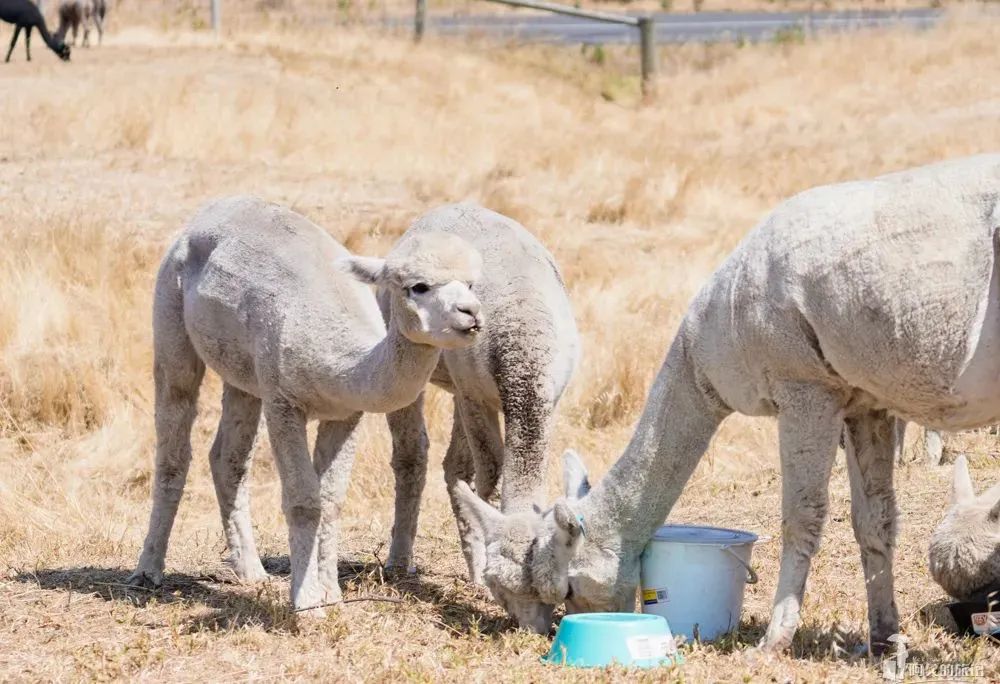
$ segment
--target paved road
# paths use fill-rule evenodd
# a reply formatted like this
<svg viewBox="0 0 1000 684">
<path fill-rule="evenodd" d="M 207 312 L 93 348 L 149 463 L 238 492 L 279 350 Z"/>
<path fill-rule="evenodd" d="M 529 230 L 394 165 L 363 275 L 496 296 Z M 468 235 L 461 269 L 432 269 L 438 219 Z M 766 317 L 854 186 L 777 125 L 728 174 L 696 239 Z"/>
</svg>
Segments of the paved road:
<svg viewBox="0 0 1000 684">
<path fill-rule="evenodd" d="M 749 41 L 770 40 L 781 31 L 800 29 L 806 32 L 840 32 L 897 25 L 920 29 L 931 27 L 941 19 L 942 11 L 933 9 L 909 9 L 898 11 L 790 12 L 761 13 L 739 12 L 706 12 L 688 15 L 656 14 L 656 32 L 658 43 L 707 42 L 743 39 Z M 499 38 L 513 38 L 536 42 L 603 44 L 636 42 L 639 34 L 633 27 L 599 22 L 567 16 L 548 14 L 520 14 L 515 12 L 503 15 L 476 15 L 460 17 L 429 16 L 427 29 L 430 34 L 457 35 L 486 35 Z"/>
</svg>

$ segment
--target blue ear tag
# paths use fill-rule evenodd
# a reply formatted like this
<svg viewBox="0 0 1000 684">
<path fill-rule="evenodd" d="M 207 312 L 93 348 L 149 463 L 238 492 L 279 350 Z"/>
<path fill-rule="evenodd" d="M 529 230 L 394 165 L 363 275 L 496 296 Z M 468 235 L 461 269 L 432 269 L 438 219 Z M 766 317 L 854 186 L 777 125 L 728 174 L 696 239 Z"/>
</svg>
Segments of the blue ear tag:
<svg viewBox="0 0 1000 684">
<path fill-rule="evenodd" d="M 581 533 L 583 537 L 586 537 L 586 528 L 584 522 L 584 518 L 582 514 L 578 514 L 576 517 L 579 524 L 581 528 Z"/>
</svg>

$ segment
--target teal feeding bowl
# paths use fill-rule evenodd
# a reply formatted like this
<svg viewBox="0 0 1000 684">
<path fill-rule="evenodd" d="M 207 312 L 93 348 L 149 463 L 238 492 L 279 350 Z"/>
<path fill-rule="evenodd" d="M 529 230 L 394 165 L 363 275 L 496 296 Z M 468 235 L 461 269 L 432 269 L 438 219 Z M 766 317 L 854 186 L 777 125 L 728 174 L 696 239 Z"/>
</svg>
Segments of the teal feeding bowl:
<svg viewBox="0 0 1000 684">
<path fill-rule="evenodd" d="M 612 613 L 583 613 L 565 616 L 561 621 L 550 651 L 542 660 L 549 663 L 583 667 L 602 667 L 614 664 L 630 667 L 650 668 L 665 665 L 680 664 L 682 660 L 677 650 L 666 619 L 661 616 L 648 614 Z"/>
</svg>

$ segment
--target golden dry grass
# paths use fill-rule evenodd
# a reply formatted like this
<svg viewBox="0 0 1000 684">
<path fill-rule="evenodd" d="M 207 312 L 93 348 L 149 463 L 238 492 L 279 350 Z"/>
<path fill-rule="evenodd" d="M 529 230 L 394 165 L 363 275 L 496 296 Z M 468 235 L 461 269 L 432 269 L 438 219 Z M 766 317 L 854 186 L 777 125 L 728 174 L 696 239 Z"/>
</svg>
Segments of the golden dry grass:
<svg viewBox="0 0 1000 684">
<path fill-rule="evenodd" d="M 410 42 L 359 31 L 239 33 L 218 46 L 199 35 L 134 28 L 115 31 L 102 50 L 78 50 L 68 66 L 41 50 L 32 64 L 17 60 L 0 71 L 0 680 L 466 679 L 539 681 L 596 675 L 540 666 L 548 640 L 515 631 L 500 610 L 467 583 L 439 468 L 451 416 L 447 395 L 431 392 L 431 467 L 416 549 L 421 574 L 390 583 L 380 573 L 393 508 L 388 438 L 380 416 L 367 417 L 342 529 L 346 597 L 392 596 L 403 603 L 351 602 L 319 625 L 299 630 L 287 610 L 287 550 L 276 475 L 265 438 L 258 444 L 252 497 L 260 546 L 277 577 L 263 589 L 233 585 L 220 562 L 224 547 L 205 455 L 220 411 L 218 380 L 208 379 L 195 432 L 196 456 L 168 555 L 168 584 L 156 595 L 127 590 L 121 585 L 135 561 L 145 529 L 152 458 L 149 304 L 153 272 L 167 240 L 200 203 L 222 193 L 252 192 L 295 206 L 358 252 L 383 252 L 416 214 L 443 202 L 471 198 L 521 220 L 549 246 L 565 271 L 585 342 L 585 360 L 559 411 L 553 454 L 575 445 L 598 477 L 619 454 L 686 303 L 710 272 L 765 212 L 782 198 L 806 187 L 997 148 L 1000 141 L 1000 26 L 964 19 L 934 32 L 856 35 L 797 45 L 695 46 L 663 51 L 659 101 L 638 108 L 635 84 L 619 67 L 635 56 L 616 52 L 604 66 L 589 65 L 577 50 L 526 48 L 499 52 L 472 43 Z M 741 630 L 727 642 L 690 648 L 684 668 L 665 676 L 690 680 L 878 680 L 876 667 L 848 654 L 865 640 L 865 599 L 842 463 L 834 473 L 829 524 L 811 576 L 802 628 L 790 655 L 761 663 L 744 663 L 741 649 L 761 636 L 776 582 L 778 544 L 762 544 L 755 555 L 762 582 L 749 590 Z M 724 426 L 671 518 L 739 527 L 774 536 L 780 531 L 775 432 L 769 421 L 732 418 Z M 996 678 L 1000 671 L 995 645 L 949 636 L 942 595 L 925 570 L 927 535 L 944 509 L 949 471 L 911 464 L 899 469 L 902 517 L 897 578 L 903 627 L 918 658 L 976 661 Z M 971 451 L 977 481 L 995 480 L 995 436 L 961 437 L 957 446 Z"/>
</svg>

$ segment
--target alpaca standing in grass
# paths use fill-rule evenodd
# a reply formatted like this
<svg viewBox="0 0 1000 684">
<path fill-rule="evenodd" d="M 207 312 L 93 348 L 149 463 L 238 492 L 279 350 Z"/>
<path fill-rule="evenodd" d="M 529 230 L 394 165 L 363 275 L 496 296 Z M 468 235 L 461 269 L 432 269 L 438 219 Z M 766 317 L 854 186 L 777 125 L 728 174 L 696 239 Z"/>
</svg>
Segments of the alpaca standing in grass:
<svg viewBox="0 0 1000 684">
<path fill-rule="evenodd" d="M 72 31 L 72 45 L 76 46 L 76 41 L 79 28 L 83 25 L 83 36 L 82 43 L 83 47 L 89 47 L 89 39 L 91 24 L 98 30 L 98 45 L 102 44 L 103 38 L 103 25 L 107 7 L 106 0 L 61 0 L 58 10 L 59 18 L 59 24 L 56 34 L 60 40 L 64 40 L 68 31 Z"/>
<path fill-rule="evenodd" d="M 483 275 L 475 288 L 489 324 L 472 347 L 444 351 L 430 381 L 454 394 L 452 437 L 444 460 L 445 478 L 450 493 L 458 481 L 475 481 L 477 494 L 488 501 L 494 493 L 502 472 L 501 510 L 512 514 L 543 503 L 548 446 L 554 410 L 576 366 L 580 347 L 573 311 L 560 274 L 552 256 L 523 226 L 504 216 L 475 205 L 459 204 L 440 207 L 419 218 L 400 239 L 405 240 L 439 231 L 459 236 L 476 247 L 484 259 Z M 388 566 L 406 569 L 410 566 L 420 501 L 425 480 L 428 447 L 421 397 L 413 405 L 387 416 L 393 439 L 393 465 L 396 482 L 396 512 Z M 477 529 L 460 524 L 460 535 L 472 582 L 482 584 L 486 549 Z M 379 301 L 388 320 L 392 292 L 382 289 Z M 499 414 L 505 417 L 501 432 Z"/>
<path fill-rule="evenodd" d="M 59 38 L 54 37 L 48 30 L 43 17 L 38 7 L 30 0 L 0 0 L 0 19 L 15 26 L 14 33 L 4 62 L 9 62 L 21 30 L 25 28 L 25 41 L 27 61 L 31 61 L 30 46 L 30 41 L 32 30 L 37 28 L 47 46 L 64 61 L 68 61 L 70 57 L 70 48 Z"/>
<path fill-rule="evenodd" d="M 149 531 L 131 585 L 157 586 L 162 583 L 166 548 L 191 459 L 191 433 L 199 389 L 206 365 L 224 379 L 222 419 L 209 456 L 232 565 L 240 579 L 251 581 L 266 577 L 254 543 L 248 507 L 251 449 L 263 410 L 281 482 L 283 507 L 289 528 L 293 608 L 321 616 L 323 604 L 340 601 L 337 567 L 337 523 L 354 459 L 354 431 L 363 412 L 392 412 L 414 403 L 438 364 L 441 351 L 472 345 L 483 322 L 479 302 L 470 289 L 480 276 L 482 258 L 470 244 L 448 233 L 430 232 L 399 242 L 385 259 L 353 256 L 323 230 L 291 210 L 250 197 L 233 197 L 209 203 L 195 217 L 167 253 L 157 277 L 153 305 L 157 454 Z M 372 290 L 365 285 L 378 285 L 387 292 L 390 320 L 387 328 Z M 306 439 L 306 422 L 320 420 L 312 461 Z"/>
<path fill-rule="evenodd" d="M 929 552 L 929 568 L 934 579 L 949 595 L 959 600 L 977 600 L 1000 588 L 1000 484 L 976 497 L 965 456 L 960 454 L 954 466 L 952 501 L 945 517 L 932 535 Z"/>
<path fill-rule="evenodd" d="M 459 482 L 460 510 L 487 540 L 486 581 L 498 598 L 517 597 L 520 605 L 566 601 L 569 611 L 633 611 L 641 550 L 669 513 L 721 422 L 730 413 L 778 417 L 782 481 L 782 557 L 771 622 L 760 646 L 770 651 L 788 647 L 796 631 L 810 563 L 817 550 L 827 510 L 829 476 L 843 433 L 851 488 L 852 523 L 859 546 L 867 593 L 871 652 L 882 653 L 900 626 L 892 579 L 897 513 L 892 477 L 900 419 L 944 430 L 968 429 L 1000 422 L 1000 183 L 1000 155 L 984 155 L 919 168 L 870 180 L 814 188 L 785 202 L 744 239 L 692 302 L 652 387 L 630 444 L 602 481 L 591 490 L 579 462 L 568 458 L 570 506 L 583 522 L 585 534 L 568 568 L 552 562 L 541 568 L 533 551 L 567 537 L 560 510 L 505 516 L 486 506 Z M 548 594 L 524 578 L 551 575 Z M 519 541 L 528 525 L 538 534 L 526 547 Z"/>
</svg>

